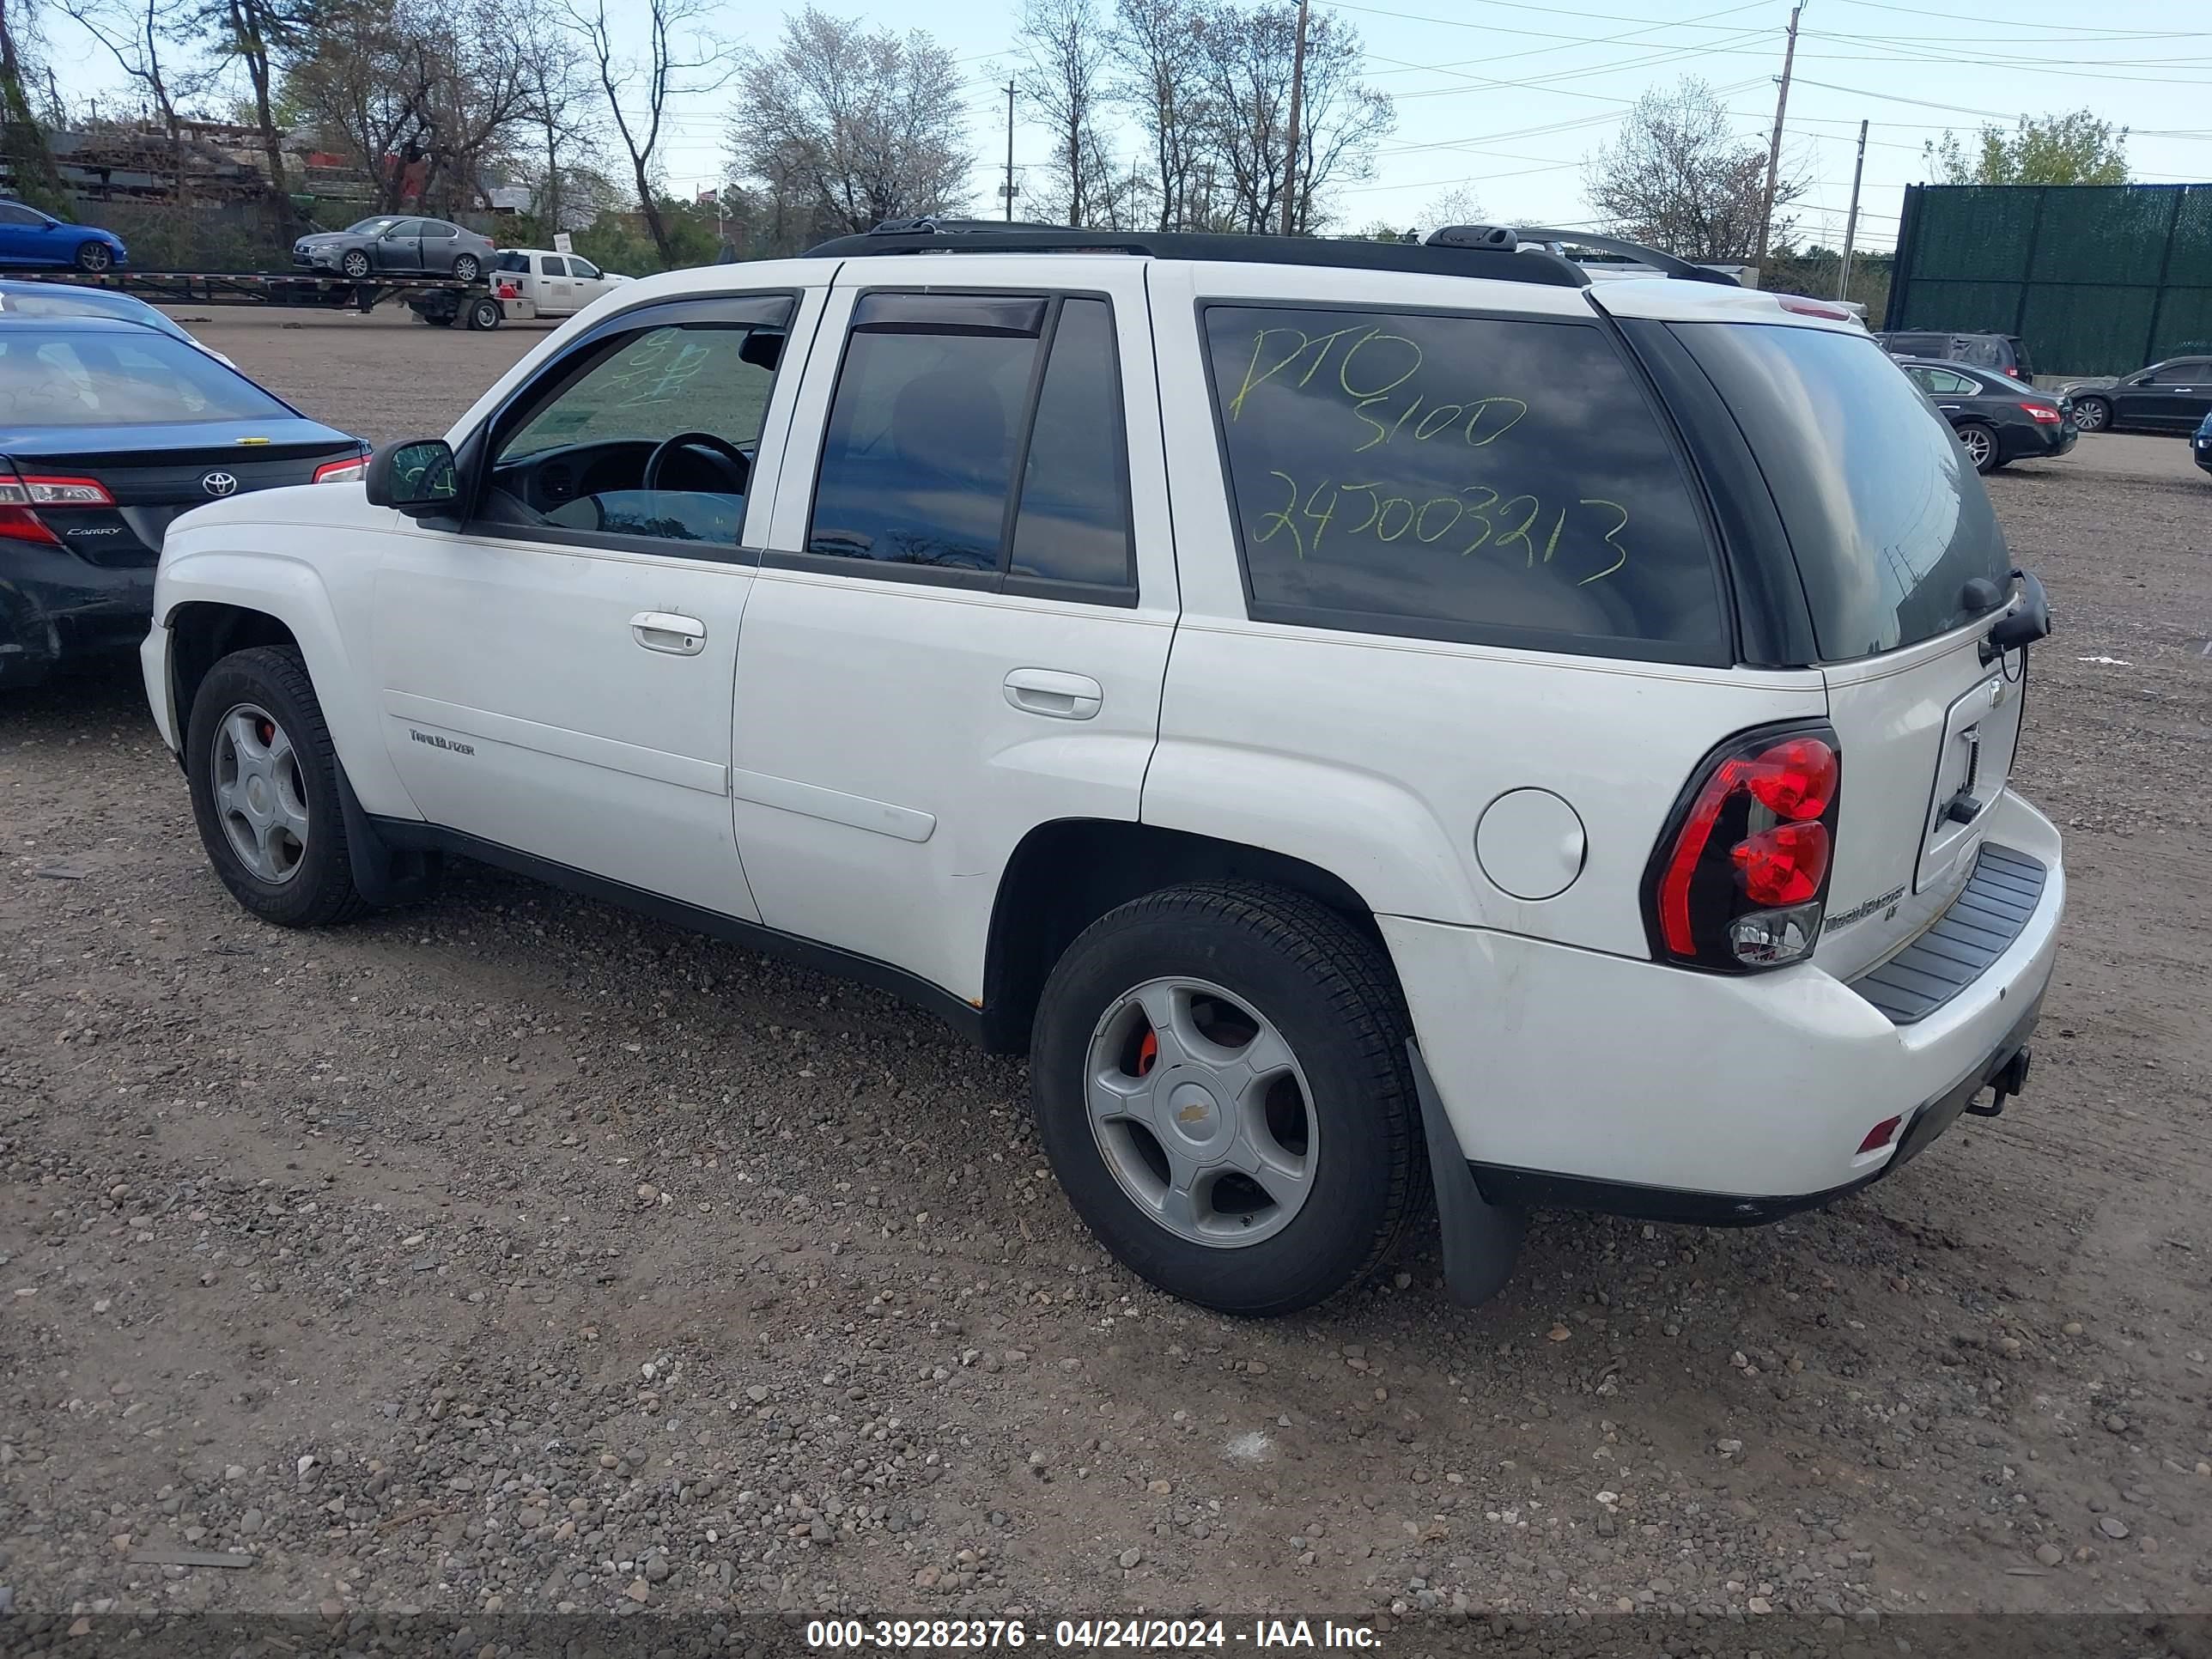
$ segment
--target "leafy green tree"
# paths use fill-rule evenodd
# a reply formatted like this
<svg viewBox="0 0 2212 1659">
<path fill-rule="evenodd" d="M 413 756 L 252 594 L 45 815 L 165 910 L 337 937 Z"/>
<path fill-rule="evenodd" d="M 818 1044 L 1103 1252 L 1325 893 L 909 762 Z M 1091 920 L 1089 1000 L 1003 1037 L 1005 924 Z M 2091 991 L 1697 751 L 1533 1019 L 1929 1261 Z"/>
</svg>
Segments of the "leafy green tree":
<svg viewBox="0 0 2212 1659">
<path fill-rule="evenodd" d="M 2125 150 L 2128 131 L 2083 109 L 2038 118 L 2023 115 L 2013 132 L 1990 124 L 1981 128 L 1971 147 L 1949 132 L 1927 148 L 1928 157 L 1940 181 L 1957 185 L 2122 185 L 2130 178 Z"/>
</svg>

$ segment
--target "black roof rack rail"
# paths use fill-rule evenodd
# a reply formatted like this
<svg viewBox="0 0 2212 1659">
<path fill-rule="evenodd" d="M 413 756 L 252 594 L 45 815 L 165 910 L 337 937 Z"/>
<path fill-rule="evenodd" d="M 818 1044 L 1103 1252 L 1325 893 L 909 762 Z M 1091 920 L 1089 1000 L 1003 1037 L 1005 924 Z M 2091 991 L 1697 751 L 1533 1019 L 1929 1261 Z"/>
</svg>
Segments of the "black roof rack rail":
<svg viewBox="0 0 2212 1659">
<path fill-rule="evenodd" d="M 1734 287 L 1741 285 L 1722 271 L 1711 270 L 1652 247 L 1626 240 L 1577 230 L 1528 228 L 1516 229 L 1512 233 L 1520 241 L 1535 243 L 1560 243 L 1619 255 L 1650 266 L 1670 278 L 1705 282 Z"/>
<path fill-rule="evenodd" d="M 1002 222 L 921 218 L 888 222 L 866 233 L 838 237 L 808 250 L 807 257 L 841 258 L 920 253 L 1020 252 L 1118 253 L 1165 259 L 1289 264 L 1481 277 L 1553 286 L 1588 287 L 1591 278 L 1576 263 L 1545 250 L 1516 250 L 1511 240 L 1488 245 L 1441 243 L 1414 244 L 1261 234 L 1097 230 L 1006 223 Z"/>
</svg>

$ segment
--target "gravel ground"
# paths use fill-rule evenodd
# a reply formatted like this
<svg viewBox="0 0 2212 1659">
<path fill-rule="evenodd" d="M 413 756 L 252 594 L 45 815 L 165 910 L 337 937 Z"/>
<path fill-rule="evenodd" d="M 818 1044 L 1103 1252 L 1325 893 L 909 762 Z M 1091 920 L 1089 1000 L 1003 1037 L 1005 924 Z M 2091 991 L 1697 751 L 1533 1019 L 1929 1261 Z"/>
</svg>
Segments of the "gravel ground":
<svg viewBox="0 0 2212 1659">
<path fill-rule="evenodd" d="M 1231 1322 L 1161 1297 L 1103 1256 L 1046 1176 L 1015 1063 L 977 1058 L 932 1020 L 872 994 L 490 872 L 463 867 L 438 906 L 316 935 L 259 927 L 222 892 L 131 676 L 66 683 L 0 703 L 0 1604 L 42 1639 L 109 1610 L 283 1610 L 352 1631 L 386 1613 L 1166 1611 L 1381 1617 L 1655 1611 L 1876 1620 L 1911 1611 L 2212 1611 L 2208 956 L 2206 737 L 2212 726 L 2208 482 L 2175 441 L 2109 436 L 1991 482 L 2018 556 L 2049 583 L 2060 632 L 2036 657 L 2021 782 L 2068 831 L 2074 903 L 2028 1097 L 1998 1121 L 1970 1120 L 1889 1183 L 1775 1228 L 1721 1233 L 1544 1215 L 1506 1293 L 1472 1314 L 1445 1301 L 1431 1245 L 1322 1312 L 1273 1325 Z M 205 326 L 210 341 L 314 414 L 380 437 L 440 428 L 537 333 L 438 333 L 383 321 L 229 317 Z M 223 1568 L 146 1559 L 169 1549 L 234 1554 Z"/>
</svg>

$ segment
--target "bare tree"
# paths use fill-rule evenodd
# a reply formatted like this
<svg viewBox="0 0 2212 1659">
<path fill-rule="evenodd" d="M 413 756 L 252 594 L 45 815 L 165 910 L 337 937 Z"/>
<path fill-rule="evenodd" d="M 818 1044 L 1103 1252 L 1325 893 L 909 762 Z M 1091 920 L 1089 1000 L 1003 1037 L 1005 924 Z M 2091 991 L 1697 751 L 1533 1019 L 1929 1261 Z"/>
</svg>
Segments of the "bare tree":
<svg viewBox="0 0 2212 1659">
<path fill-rule="evenodd" d="M 836 17 L 811 5 L 787 18 L 782 37 L 773 54 L 747 53 L 741 66 L 741 104 L 731 128 L 731 155 L 737 171 L 786 204 L 777 214 L 810 221 L 808 228 L 860 232 L 884 220 L 945 212 L 962 204 L 969 162 L 952 57 L 924 32 L 866 31 L 858 21 Z"/>
<path fill-rule="evenodd" d="M 667 106 L 671 99 L 712 93 L 729 82 L 738 60 L 703 27 L 715 8 L 708 0 L 646 0 L 648 48 L 643 61 L 626 58 L 615 49 L 605 0 L 592 0 L 592 10 L 570 12 L 571 23 L 586 42 L 590 61 L 631 168 L 641 213 L 662 261 L 670 259 L 670 233 L 659 203 L 656 174 Z"/>
<path fill-rule="evenodd" d="M 1462 184 L 1447 190 L 1431 200 L 1420 214 L 1421 223 L 1428 230 L 1458 225 L 1472 225 L 1485 222 L 1484 211 L 1478 195 L 1469 184 Z"/>
<path fill-rule="evenodd" d="M 524 74 L 535 155 L 529 171 L 538 174 L 532 207 L 549 235 L 566 228 L 569 213 L 601 194 L 586 178 L 597 179 L 594 108 L 599 92 L 584 65 L 542 23 L 544 14 L 538 13 L 526 44 Z"/>
<path fill-rule="evenodd" d="M 1025 57 L 1016 77 L 1020 91 L 1055 135 L 1048 171 L 1056 198 L 1048 210 L 1074 226 L 1091 225 L 1114 189 L 1110 164 L 1095 123 L 1105 97 L 1106 65 L 1104 31 L 1092 0 L 1025 0 L 1016 39 Z"/>
<path fill-rule="evenodd" d="M 1195 227 L 1193 193 L 1199 176 L 1205 106 L 1197 71 L 1199 15 L 1191 0 L 1119 0 L 1115 23 L 1107 42 L 1115 72 L 1114 95 L 1131 112 L 1146 140 L 1151 160 L 1151 189 L 1159 230 L 1182 230 Z"/>
<path fill-rule="evenodd" d="M 1395 111 L 1388 97 L 1359 82 L 1361 49 L 1357 30 L 1334 14 L 1316 10 L 1307 22 L 1299 150 L 1294 161 L 1288 155 L 1287 113 L 1298 19 L 1296 5 L 1263 2 L 1248 9 L 1231 2 L 1201 13 L 1196 30 L 1198 69 L 1205 94 L 1202 128 L 1205 156 L 1215 162 L 1230 192 L 1229 214 L 1237 229 L 1260 233 L 1282 222 L 1284 193 L 1290 192 L 1292 231 L 1308 234 L 1326 222 L 1325 192 L 1332 186 L 1369 175 L 1376 143 L 1395 125 Z"/>
<path fill-rule="evenodd" d="M 244 68 L 249 85 L 248 103 L 260 143 L 269 206 L 275 223 L 281 228 L 290 222 L 290 207 L 282 139 L 275 112 L 278 66 L 283 53 L 297 46 L 305 22 L 304 8 L 309 0 L 200 0 L 193 17 L 198 30 L 209 40 L 218 58 Z"/>
<path fill-rule="evenodd" d="M 1686 258 L 1705 261 L 1759 260 L 1766 251 L 1758 248 L 1767 157 L 1765 146 L 1735 131 L 1722 98 L 1703 80 L 1685 76 L 1671 91 L 1649 90 L 1632 106 L 1613 140 L 1584 162 L 1585 193 L 1608 229 Z M 1778 207 L 1801 198 L 1806 187 L 1802 178 L 1784 174 L 1774 196 Z M 1777 216 L 1769 240 L 1778 246 L 1787 240 L 1793 219 Z"/>
<path fill-rule="evenodd" d="M 66 196 L 43 130 L 32 111 L 27 88 L 39 69 L 41 43 L 37 0 L 0 0 L 0 156 L 9 166 L 14 194 L 33 204 L 58 210 L 64 206 Z"/>
<path fill-rule="evenodd" d="M 180 131 L 181 105 L 198 97 L 212 85 L 216 72 L 204 62 L 195 62 L 184 48 L 190 26 L 166 0 L 62 0 L 62 10 L 103 46 L 125 77 L 148 100 L 163 128 L 167 141 L 175 200 L 183 201 L 188 191 L 185 158 Z"/>
</svg>

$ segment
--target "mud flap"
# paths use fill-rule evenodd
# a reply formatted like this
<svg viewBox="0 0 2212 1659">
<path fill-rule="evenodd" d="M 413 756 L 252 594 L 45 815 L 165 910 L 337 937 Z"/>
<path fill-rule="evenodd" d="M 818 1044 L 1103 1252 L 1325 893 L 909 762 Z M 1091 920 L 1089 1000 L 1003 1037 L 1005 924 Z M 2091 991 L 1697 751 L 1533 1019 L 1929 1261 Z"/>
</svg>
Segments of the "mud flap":
<svg viewBox="0 0 2212 1659">
<path fill-rule="evenodd" d="M 1468 1307 L 1478 1306 L 1496 1294 L 1510 1277 L 1525 1232 L 1525 1211 L 1491 1204 L 1481 1196 L 1465 1152 L 1443 1107 L 1416 1041 L 1407 1043 L 1422 1118 L 1438 1215 L 1446 1286 L 1455 1303 Z"/>
<path fill-rule="evenodd" d="M 442 854 L 434 851 L 394 848 L 377 830 L 358 799 L 341 763 L 334 764 L 355 888 L 369 904 L 383 908 L 422 902 L 433 897 L 442 867 Z"/>
</svg>

